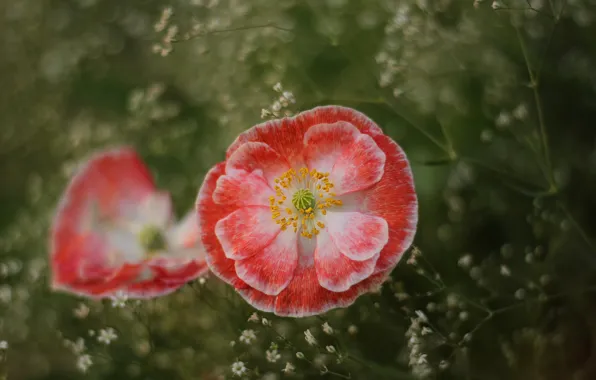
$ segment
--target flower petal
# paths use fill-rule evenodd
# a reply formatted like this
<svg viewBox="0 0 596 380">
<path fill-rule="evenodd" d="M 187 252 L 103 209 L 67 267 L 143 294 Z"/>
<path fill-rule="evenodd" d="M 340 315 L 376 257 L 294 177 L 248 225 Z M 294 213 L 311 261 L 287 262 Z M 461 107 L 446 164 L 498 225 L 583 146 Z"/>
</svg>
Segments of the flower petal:
<svg viewBox="0 0 596 380">
<path fill-rule="evenodd" d="M 247 258 L 261 251 L 270 244 L 281 231 L 280 227 L 272 220 L 271 211 L 266 207 L 255 206 L 257 207 L 245 207 L 237 210 L 231 214 L 217 222 L 215 226 L 215 233 L 221 245 L 226 256 L 231 259 L 238 260 Z"/>
<path fill-rule="evenodd" d="M 331 124 L 341 121 L 349 122 L 361 132 L 373 136 L 382 135 L 382 130 L 366 116 L 353 109 L 340 106 L 322 106 L 299 114 L 294 117 L 270 121 L 255 126 L 238 136 L 226 153 L 226 157 L 230 158 L 232 154 L 244 144 L 251 141 L 259 141 L 268 145 L 286 159 L 293 167 L 300 167 L 303 163 L 302 153 L 303 149 L 303 138 L 306 131 L 313 126 L 320 124 Z"/>
<path fill-rule="evenodd" d="M 280 316 L 297 317 L 305 317 L 323 313 L 332 309 L 346 307 L 352 304 L 361 294 L 375 290 L 384 282 L 389 272 L 384 272 L 376 274 L 353 286 L 348 290 L 344 292 L 332 292 L 320 286 L 318 281 L 316 272 L 314 267 L 303 267 L 297 269 L 295 276 L 286 289 L 279 294 L 275 300 L 275 314 Z M 239 293 L 248 301 L 255 299 L 262 299 L 262 297 L 254 294 L 257 291 L 239 290 Z M 257 307 L 254 303 L 253 306 Z"/>
<path fill-rule="evenodd" d="M 198 259 L 194 259 L 180 255 L 178 256 L 173 256 L 178 252 L 169 252 L 161 256 L 152 258 L 147 264 L 148 266 L 154 273 L 156 278 L 166 283 L 184 283 L 193 280 L 206 273 L 207 266 L 204 260 Z"/>
<path fill-rule="evenodd" d="M 187 213 L 185 217 L 179 222 L 168 229 L 166 235 L 167 240 L 170 247 L 191 249 L 195 247 L 201 248 L 201 250 L 204 250 L 200 241 L 199 220 L 194 210 Z"/>
<path fill-rule="evenodd" d="M 213 199 L 216 203 L 224 205 L 233 205 L 238 207 L 251 206 L 269 206 L 269 196 L 275 194 L 274 190 L 270 187 L 262 175 L 255 172 L 250 173 L 243 170 L 237 170 L 229 174 L 219 177 L 215 190 L 213 194 Z"/>
<path fill-rule="evenodd" d="M 185 284 L 185 282 L 181 283 L 165 283 L 159 280 L 153 281 L 145 281 L 132 284 L 118 291 L 124 294 L 129 298 L 134 299 L 148 299 L 167 295 L 172 293 Z"/>
<path fill-rule="evenodd" d="M 127 268 L 121 269 L 112 266 L 106 261 L 110 256 L 111 252 L 95 222 L 96 217 L 107 218 L 117 218 L 122 212 L 121 206 L 123 202 L 139 201 L 155 192 L 155 187 L 147 169 L 138 156 L 131 148 L 122 148 L 99 153 L 93 156 L 80 169 L 70 182 L 61 200 L 52 226 L 51 237 L 51 256 L 53 275 L 53 287 L 75 291 L 81 294 L 96 295 L 116 285 L 115 281 L 123 281 L 130 276 L 123 274 L 131 272 Z"/>
<path fill-rule="evenodd" d="M 337 160 L 344 150 L 351 146 L 361 134 L 356 127 L 346 122 L 341 121 L 331 124 L 319 124 L 312 127 L 304 134 L 304 156 L 307 167 L 311 169 L 315 169 L 320 172 L 331 172 Z"/>
<path fill-rule="evenodd" d="M 145 258 L 145 248 L 140 243 L 139 238 L 130 232 L 124 229 L 115 228 L 106 229 L 105 236 L 110 249 L 110 253 L 108 257 L 109 262 L 113 266 L 119 265 L 125 262 L 133 263 L 141 261 Z"/>
<path fill-rule="evenodd" d="M 172 221 L 173 216 L 172 203 L 170 194 L 166 192 L 157 191 L 140 200 L 130 201 L 125 202 L 127 205 L 132 206 L 131 215 L 127 216 L 137 224 L 140 225 L 150 225 L 162 229 L 167 227 Z"/>
<path fill-rule="evenodd" d="M 392 140 L 386 136 L 375 136 L 376 144 L 386 153 L 387 158 L 384 176 L 373 188 L 366 192 L 366 199 L 364 203 L 367 209 L 367 213 L 383 218 L 388 223 L 389 233 L 389 241 L 382 251 L 377 264 L 376 272 L 382 271 L 393 268 L 406 250 L 410 247 L 414 238 L 418 219 L 418 206 L 411 169 L 403 150 Z"/>
<path fill-rule="evenodd" d="M 264 312 L 274 312 L 275 308 L 276 296 L 267 295 L 254 289 L 250 287 L 245 287 L 237 290 L 241 297 L 251 305 L 255 308 Z"/>
<path fill-rule="evenodd" d="M 335 292 L 341 292 L 346 291 L 353 285 L 369 277 L 374 272 L 376 262 L 379 256 L 378 253 L 368 260 L 360 261 L 355 261 L 350 259 L 341 253 L 326 231 L 324 231 L 317 236 L 317 245 L 314 258 L 316 271 L 318 280 L 321 286 L 326 289 Z"/>
<path fill-rule="evenodd" d="M 292 278 L 298 262 L 297 234 L 290 231 L 285 231 L 278 234 L 274 240 L 260 252 L 246 259 L 237 261 L 235 265 L 237 275 L 250 286 L 268 295 L 277 295 L 288 285 Z"/>
<path fill-rule="evenodd" d="M 378 254 L 387 243 L 388 239 L 388 226 L 386 221 L 382 218 L 357 212 L 333 212 L 329 211 L 327 214 L 327 229 L 331 239 L 342 253 L 352 260 L 361 261 L 367 260 Z"/>
<path fill-rule="evenodd" d="M 376 144 L 374 140 L 369 136 L 361 133 L 350 146 L 345 146 L 338 157 L 331 171 L 329 179 L 333 182 L 335 193 L 340 195 L 366 189 L 377 183 L 382 178 L 386 159 L 385 154 Z"/>
<path fill-rule="evenodd" d="M 226 174 L 230 174 L 237 170 L 241 170 L 250 173 L 257 170 L 269 183 L 273 183 L 274 179 L 278 177 L 284 172 L 290 169 L 290 165 L 286 159 L 268 145 L 261 142 L 250 142 L 245 144 L 237 150 L 228 159 L 226 163 Z"/>
<path fill-rule="evenodd" d="M 218 221 L 230 215 L 230 214 L 238 208 L 231 206 L 219 205 L 214 202 L 212 196 L 215 189 L 218 178 L 225 174 L 225 163 L 222 162 L 214 166 L 206 175 L 197 197 L 196 208 L 198 214 L 199 228 L 201 232 L 201 240 L 206 252 L 206 260 L 210 269 L 216 276 L 238 288 L 246 287 L 247 286 L 236 274 L 234 265 L 235 261 L 226 257 L 219 240 L 215 233 L 215 227 Z"/>
</svg>

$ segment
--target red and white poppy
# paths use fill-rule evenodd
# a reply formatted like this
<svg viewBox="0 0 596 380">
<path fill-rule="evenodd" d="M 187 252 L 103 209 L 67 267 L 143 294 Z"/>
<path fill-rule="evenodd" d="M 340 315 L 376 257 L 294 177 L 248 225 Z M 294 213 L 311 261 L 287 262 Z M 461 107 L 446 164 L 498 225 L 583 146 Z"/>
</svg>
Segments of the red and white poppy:
<svg viewBox="0 0 596 380">
<path fill-rule="evenodd" d="M 52 288 L 92 297 L 108 297 L 117 293 L 133 298 L 149 298 L 169 293 L 206 272 L 207 268 L 195 212 L 191 212 L 179 223 L 174 223 L 172 215 L 172 204 L 168 193 L 157 190 L 150 173 L 134 150 L 127 147 L 100 153 L 91 158 L 73 177 L 60 202 L 51 233 L 51 266 L 53 275 Z"/>
<path fill-rule="evenodd" d="M 283 316 L 305 316 L 318 314 L 334 308 L 349 306 L 359 295 L 378 288 L 412 242 L 417 225 L 417 201 L 410 166 L 402 149 L 367 117 L 352 109 L 334 106 L 316 108 L 293 117 L 262 123 L 242 133 L 228 149 L 225 162 L 219 163 L 209 171 L 198 194 L 197 205 L 203 242 L 211 271 L 236 288 L 240 295 L 256 308 Z"/>
</svg>

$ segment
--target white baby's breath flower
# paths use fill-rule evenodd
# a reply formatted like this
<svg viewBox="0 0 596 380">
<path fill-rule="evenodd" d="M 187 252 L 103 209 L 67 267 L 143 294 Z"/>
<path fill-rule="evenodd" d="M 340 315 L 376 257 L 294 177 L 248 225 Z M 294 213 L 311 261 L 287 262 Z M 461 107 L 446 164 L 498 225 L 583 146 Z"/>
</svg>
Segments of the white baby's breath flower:
<svg viewBox="0 0 596 380">
<path fill-rule="evenodd" d="M 327 334 L 330 335 L 334 334 L 333 333 L 333 328 L 327 323 L 329 322 L 325 322 L 322 326 L 323 331 Z"/>
<path fill-rule="evenodd" d="M 78 357 L 77 361 L 76 366 L 81 372 L 86 373 L 93 363 L 92 359 L 91 359 L 90 355 L 86 354 Z"/>
<path fill-rule="evenodd" d="M 520 299 L 518 300 L 523 300 L 525 297 L 526 293 L 525 289 L 521 288 L 514 293 L 515 298 Z"/>
<path fill-rule="evenodd" d="M 258 314 L 259 313 L 253 312 L 247 321 L 252 322 L 258 323 L 260 320 L 260 318 Z"/>
<path fill-rule="evenodd" d="M 73 312 L 76 318 L 81 319 L 83 319 L 87 317 L 89 313 L 90 310 L 88 306 L 83 303 L 80 303 L 76 309 Z"/>
<path fill-rule="evenodd" d="M 245 365 L 242 361 L 237 361 L 232 364 L 231 369 L 232 373 L 236 376 L 240 376 L 244 375 L 247 371 L 247 369 Z"/>
<path fill-rule="evenodd" d="M 326 348 L 327 352 L 331 353 L 333 353 L 331 354 L 336 353 L 336 350 L 334 346 L 332 345 L 330 345 L 326 346 Z"/>
<path fill-rule="evenodd" d="M 267 118 L 272 115 L 271 111 L 267 109 L 263 108 L 261 111 L 261 118 L 263 119 Z"/>
<path fill-rule="evenodd" d="M 416 310 L 415 313 L 421 321 L 426 322 L 428 322 L 428 319 L 424 312 L 420 310 Z"/>
<path fill-rule="evenodd" d="M 295 98 L 292 92 L 286 91 L 284 91 L 282 95 L 289 103 L 295 103 Z"/>
<path fill-rule="evenodd" d="M 304 330 L 305 339 L 308 344 L 312 346 L 317 344 L 317 341 L 308 328 L 305 332 Z"/>
<path fill-rule="evenodd" d="M 296 352 L 296 357 L 299 359 L 304 359 L 305 357 L 303 353 L 301 352 Z"/>
<path fill-rule="evenodd" d="M 0 343 L 0 350 L 7 350 L 8 348 L 8 342 L 4 340 L 1 340 Z"/>
<path fill-rule="evenodd" d="M 251 329 L 247 329 L 242 332 L 240 338 L 239 336 L 239 341 L 248 345 L 252 343 L 252 342 L 256 340 L 256 336 L 255 331 Z"/>
<path fill-rule="evenodd" d="M 466 269 L 470 267 L 473 261 L 473 259 L 472 255 L 468 254 L 467 254 L 463 256 L 458 260 L 458 266 L 462 267 L 462 268 Z"/>
<path fill-rule="evenodd" d="M 266 358 L 268 362 L 274 363 L 281 358 L 281 355 L 279 354 L 277 349 L 271 349 L 266 351 Z"/>
<path fill-rule="evenodd" d="M 501 265 L 500 270 L 500 274 L 503 276 L 507 277 L 511 276 L 511 272 L 509 268 L 507 266 L 503 265 Z"/>
<path fill-rule="evenodd" d="M 85 342 L 83 338 L 79 338 L 74 342 L 68 342 L 70 343 L 70 347 L 72 351 L 75 355 L 81 355 L 86 349 Z"/>
<path fill-rule="evenodd" d="M 126 306 L 126 301 L 128 300 L 128 296 L 123 292 L 119 291 L 112 296 L 111 297 L 112 307 L 117 308 L 122 308 Z"/>
<path fill-rule="evenodd" d="M 97 339 L 100 343 L 107 345 L 108 345 L 114 340 L 118 338 L 114 329 L 110 327 L 109 327 L 105 329 L 101 329 L 99 332 L 99 335 Z"/>
<path fill-rule="evenodd" d="M 274 112 L 279 112 L 281 110 L 282 106 L 282 104 L 278 101 L 276 101 L 272 104 L 271 109 Z"/>
<path fill-rule="evenodd" d="M 528 115 L 528 110 L 526 105 L 522 103 L 523 104 L 518 105 L 512 112 L 513 116 L 514 117 L 519 120 L 524 120 Z"/>
<path fill-rule="evenodd" d="M 495 123 L 498 128 L 502 128 L 506 127 L 511 124 L 511 116 L 508 112 L 504 111 L 502 111 L 497 117 L 495 121 Z"/>
<path fill-rule="evenodd" d="M 295 371 L 295 367 L 292 363 L 288 362 L 287 362 L 283 370 L 281 371 L 287 374 L 291 374 Z"/>
</svg>

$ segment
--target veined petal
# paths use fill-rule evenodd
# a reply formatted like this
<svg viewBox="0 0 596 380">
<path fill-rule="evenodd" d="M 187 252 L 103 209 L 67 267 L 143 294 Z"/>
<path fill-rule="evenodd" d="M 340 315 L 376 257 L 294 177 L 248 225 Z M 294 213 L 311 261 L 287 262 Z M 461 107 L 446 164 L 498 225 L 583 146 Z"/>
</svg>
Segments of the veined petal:
<svg viewBox="0 0 596 380">
<path fill-rule="evenodd" d="M 290 165 L 286 159 L 268 145 L 261 142 L 248 142 L 235 151 L 233 155 L 230 156 L 226 162 L 226 174 L 230 174 L 240 170 L 250 173 L 255 171 L 261 174 L 269 183 L 273 183 L 274 179 L 281 175 L 284 172 L 290 169 Z"/>
<path fill-rule="evenodd" d="M 386 221 L 380 217 L 364 214 L 357 212 L 341 212 L 329 211 L 327 214 L 327 230 L 332 240 L 341 252 L 350 259 L 358 261 L 362 261 L 370 259 L 381 251 L 388 241 L 388 226 Z"/>
<path fill-rule="evenodd" d="M 168 246 L 172 249 L 189 248 L 199 247 L 202 248 L 202 244 L 200 240 L 199 220 L 195 212 L 190 210 L 183 219 L 176 224 L 170 227 L 166 232 L 166 238 L 168 242 Z"/>
<path fill-rule="evenodd" d="M 334 189 L 336 194 L 341 195 L 369 188 L 380 180 L 383 175 L 386 158 L 385 153 L 378 147 L 373 139 L 369 136 L 361 133 L 355 140 L 353 144 L 344 147 L 336 160 L 329 177 L 335 186 Z"/>
<path fill-rule="evenodd" d="M 143 199 L 156 191 L 149 172 L 136 153 L 131 148 L 121 148 L 96 154 L 82 167 L 71 181 L 61 200 L 52 226 L 51 241 L 51 256 L 54 287 L 92 296 L 96 296 L 119 285 L 118 281 L 123 282 L 134 276 L 135 267 L 122 268 L 112 265 L 115 260 L 109 261 L 114 253 L 111 246 L 106 241 L 97 219 L 112 220 L 121 216 L 123 202 Z"/>
<path fill-rule="evenodd" d="M 211 271 L 217 276 L 237 288 L 241 288 L 247 286 L 236 274 L 234 265 L 235 261 L 226 257 L 221 244 L 215 232 L 216 223 L 228 216 L 238 208 L 231 206 L 218 205 L 214 202 L 212 196 L 216 186 L 217 179 L 221 176 L 225 174 L 225 163 L 222 162 L 214 166 L 206 175 L 197 197 L 196 208 L 198 214 L 199 228 L 201 235 L 201 240 L 206 252 L 206 260 Z"/>
<path fill-rule="evenodd" d="M 235 170 L 230 173 L 219 177 L 213 196 L 214 203 L 225 205 L 231 205 L 239 207 L 250 206 L 269 206 L 269 196 L 275 193 L 268 184 L 263 176 L 256 172 L 247 172 L 243 170 Z"/>
<path fill-rule="evenodd" d="M 418 206 L 411 169 L 403 150 L 392 140 L 386 136 L 376 136 L 375 140 L 378 146 L 382 148 L 387 157 L 384 176 L 374 187 L 365 192 L 366 196 L 365 204 L 367 209 L 367 213 L 383 218 L 387 221 L 389 229 L 389 240 L 382 252 L 377 264 L 376 272 L 382 271 L 393 268 L 411 244 L 414 238 L 418 219 Z"/>
<path fill-rule="evenodd" d="M 355 261 L 350 259 L 341 253 L 326 231 L 317 235 L 317 245 L 314 258 L 317 277 L 321 286 L 328 290 L 335 292 L 340 292 L 347 291 L 352 285 L 356 284 L 372 275 L 375 269 L 375 265 L 379 255 L 378 253 L 371 258 L 363 261 Z"/>
<path fill-rule="evenodd" d="M 134 283 L 118 290 L 124 294 L 129 298 L 134 299 L 148 299 L 168 295 L 184 285 L 186 283 L 165 283 L 159 280 L 153 281 L 145 281 Z"/>
<path fill-rule="evenodd" d="M 331 124 L 341 121 L 346 122 L 356 127 L 360 132 L 373 136 L 382 135 L 382 130 L 365 115 L 353 109 L 340 106 L 323 106 L 302 112 L 294 117 L 269 121 L 255 126 L 238 136 L 226 153 L 226 157 L 230 158 L 233 153 L 243 145 L 248 142 L 258 141 L 267 144 L 284 157 L 294 166 L 302 166 L 303 136 L 309 128 L 321 124 Z"/>
<path fill-rule="evenodd" d="M 321 287 L 318 281 L 316 272 L 314 267 L 302 267 L 297 269 L 294 277 L 286 289 L 279 294 L 275 299 L 275 307 L 274 311 L 276 315 L 292 317 L 305 317 L 323 313 L 332 309 L 346 307 L 352 304 L 360 294 L 377 289 L 387 278 L 388 272 L 384 272 L 376 274 L 353 286 L 348 290 L 344 292 L 333 292 Z M 264 297 L 255 290 L 243 290 L 238 291 L 247 301 L 258 300 L 263 304 L 267 305 L 268 299 L 263 299 Z M 257 307 L 254 303 L 253 306 Z"/>
<path fill-rule="evenodd" d="M 132 205 L 133 207 L 131 218 L 137 225 L 150 225 L 164 230 L 172 221 L 173 214 L 172 209 L 172 204 L 170 194 L 166 192 L 157 192 L 157 191 L 140 200 L 132 201 L 127 201 L 127 205 Z"/>
<path fill-rule="evenodd" d="M 344 150 L 351 146 L 361 134 L 356 127 L 346 122 L 340 121 L 332 124 L 319 124 L 314 126 L 307 130 L 304 136 L 304 153 L 305 162 L 308 168 L 313 168 L 320 172 L 331 172 L 338 159 Z"/>
<path fill-rule="evenodd" d="M 257 290 L 269 295 L 277 295 L 288 285 L 292 278 L 298 262 L 297 234 L 288 232 L 286 233 L 279 233 L 273 241 L 261 251 L 244 260 L 236 261 L 235 267 L 238 276 L 249 285 Z"/>
<path fill-rule="evenodd" d="M 215 226 L 215 233 L 221 245 L 226 256 L 231 259 L 238 260 L 245 259 L 261 251 L 270 244 L 276 236 L 280 233 L 281 229 L 272 219 L 270 210 L 266 207 L 244 207 L 236 211 L 224 218 L 218 221 Z"/>
</svg>

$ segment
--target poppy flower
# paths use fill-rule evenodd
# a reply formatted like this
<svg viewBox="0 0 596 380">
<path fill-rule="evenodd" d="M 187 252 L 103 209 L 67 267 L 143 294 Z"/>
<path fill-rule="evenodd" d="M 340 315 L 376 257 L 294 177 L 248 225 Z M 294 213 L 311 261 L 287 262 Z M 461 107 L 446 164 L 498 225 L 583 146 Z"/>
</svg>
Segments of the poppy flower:
<svg viewBox="0 0 596 380">
<path fill-rule="evenodd" d="M 60 202 L 51 231 L 51 268 L 53 273 L 52 288 L 97 298 L 123 294 L 131 298 L 143 298 L 159 296 L 171 292 L 204 273 L 207 269 L 195 213 L 191 212 L 178 224 L 173 222 L 171 201 L 168 193 L 157 190 L 148 170 L 134 150 L 127 147 L 103 152 L 92 157 L 71 180 Z"/>
<path fill-rule="evenodd" d="M 335 106 L 325 106 L 304 112 L 294 117 L 271 121 L 256 126 L 239 135 L 227 151 L 225 161 L 214 166 L 208 173 L 198 194 L 197 205 L 203 242 L 211 272 L 236 288 L 245 300 L 258 309 L 279 315 L 299 317 L 318 314 L 334 308 L 349 306 L 361 294 L 378 289 L 413 240 L 417 222 L 417 201 L 410 166 L 402 149 L 366 116 L 352 109 Z"/>
</svg>

